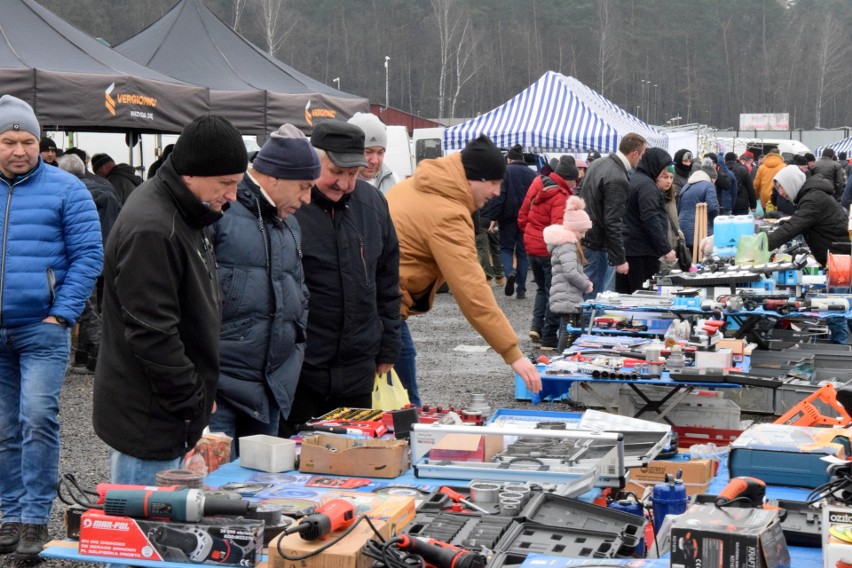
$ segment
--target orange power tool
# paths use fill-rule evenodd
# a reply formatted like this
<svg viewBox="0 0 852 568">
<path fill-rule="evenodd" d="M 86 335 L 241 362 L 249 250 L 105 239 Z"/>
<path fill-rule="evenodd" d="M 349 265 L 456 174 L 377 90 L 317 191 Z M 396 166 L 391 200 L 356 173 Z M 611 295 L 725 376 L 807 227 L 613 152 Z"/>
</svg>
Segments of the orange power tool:
<svg viewBox="0 0 852 568">
<path fill-rule="evenodd" d="M 406 534 L 402 534 L 396 537 L 398 548 L 420 556 L 423 560 L 426 568 L 485 568 L 486 558 L 481 554 L 437 540 L 418 537 L 412 537 Z"/>
<path fill-rule="evenodd" d="M 725 506 L 731 504 L 735 501 L 749 501 L 754 508 L 763 508 L 766 491 L 766 483 L 759 479 L 751 477 L 736 477 L 731 479 L 724 489 L 720 492 L 715 501 L 716 506 Z"/>
</svg>

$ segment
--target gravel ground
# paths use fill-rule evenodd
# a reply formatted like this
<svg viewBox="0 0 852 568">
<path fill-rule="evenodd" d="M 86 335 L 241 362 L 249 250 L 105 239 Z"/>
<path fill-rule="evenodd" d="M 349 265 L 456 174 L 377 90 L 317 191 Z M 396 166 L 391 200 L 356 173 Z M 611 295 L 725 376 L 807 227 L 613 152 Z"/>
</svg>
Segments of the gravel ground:
<svg viewBox="0 0 852 568">
<path fill-rule="evenodd" d="M 409 323 L 412 335 L 418 350 L 418 369 L 421 397 L 425 403 L 449 405 L 468 402 L 472 393 L 484 393 L 492 409 L 512 407 L 529 408 L 529 403 L 514 401 L 514 381 L 511 369 L 491 349 L 486 353 L 466 353 L 453 350 L 460 345 L 486 346 L 485 342 L 462 316 L 451 294 L 439 294 L 432 312 L 428 315 L 412 318 Z M 62 446 L 60 473 L 72 472 L 85 487 L 110 479 L 106 446 L 96 437 L 91 427 L 92 376 L 68 372 L 61 397 Z M 531 283 L 525 300 L 505 297 L 501 288 L 493 288 L 495 296 L 521 339 L 521 348 L 526 352 L 531 352 L 534 346 L 527 336 L 532 310 L 535 285 Z M 60 538 L 65 534 L 62 513 L 64 506 L 57 500 L 49 531 L 53 538 Z M 94 567 L 104 565 L 54 560 L 48 560 L 39 565 L 47 568 Z M 0 556 L 0 566 L 13 566 L 10 556 Z"/>
</svg>

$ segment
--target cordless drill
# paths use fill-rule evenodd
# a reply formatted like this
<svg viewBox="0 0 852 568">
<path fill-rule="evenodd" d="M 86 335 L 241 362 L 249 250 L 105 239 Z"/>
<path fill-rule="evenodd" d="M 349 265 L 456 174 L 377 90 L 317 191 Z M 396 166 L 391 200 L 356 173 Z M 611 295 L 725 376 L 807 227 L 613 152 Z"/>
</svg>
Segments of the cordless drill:
<svg viewBox="0 0 852 568">
<path fill-rule="evenodd" d="M 332 532 L 350 527 L 355 521 L 355 508 L 352 502 L 342 499 L 331 499 L 324 504 L 316 508 L 314 513 L 303 518 L 299 523 L 288 528 L 284 531 L 285 535 L 299 533 L 303 540 L 310 541 L 322 539 Z"/>
<path fill-rule="evenodd" d="M 766 491 L 766 486 L 763 481 L 752 477 L 736 477 L 731 479 L 724 489 L 720 492 L 715 501 L 716 506 L 734 506 L 763 508 Z"/>
<path fill-rule="evenodd" d="M 402 534 L 394 538 L 398 548 L 420 556 L 423 560 L 426 568 L 485 568 L 486 558 L 481 554 L 437 540 L 411 536 L 406 534 Z"/>
<path fill-rule="evenodd" d="M 217 495 L 207 495 L 197 489 L 163 490 L 148 488 L 146 489 L 112 489 L 105 491 L 103 501 L 103 512 L 109 515 L 188 522 L 199 522 L 203 516 L 244 516 L 258 506 L 241 499 L 234 499 Z"/>
</svg>

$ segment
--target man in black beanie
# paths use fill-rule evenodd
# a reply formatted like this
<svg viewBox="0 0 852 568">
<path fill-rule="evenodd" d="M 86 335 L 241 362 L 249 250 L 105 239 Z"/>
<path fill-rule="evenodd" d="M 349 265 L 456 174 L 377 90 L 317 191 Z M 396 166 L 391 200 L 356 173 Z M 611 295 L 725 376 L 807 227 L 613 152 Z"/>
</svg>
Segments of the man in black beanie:
<svg viewBox="0 0 852 568">
<path fill-rule="evenodd" d="M 499 307 L 477 258 L 472 213 L 499 194 L 506 167 L 501 153 L 488 138 L 483 135 L 471 142 L 458 154 L 421 162 L 414 175 L 392 188 L 386 195 L 400 244 L 400 287 L 402 291 L 401 313 L 403 318 L 428 312 L 432 307 L 437 290 L 446 282 L 465 317 L 488 343 L 521 378 L 531 392 L 540 392 L 541 379 L 532 363 L 521 353 L 517 334 Z M 407 324 L 402 322 L 402 349 L 395 368 L 410 394 L 416 391 L 416 352 Z"/>
<path fill-rule="evenodd" d="M 195 119 L 182 131 L 173 152 L 154 177 L 137 188 L 122 209 L 107 241 L 104 266 L 103 335 L 94 380 L 93 426 L 97 435 L 110 447 L 111 478 L 114 483 L 156 485 L 156 472 L 179 467 L 181 458 L 195 444 L 211 417 L 219 374 L 219 339 L 222 301 L 216 271 L 216 261 L 206 227 L 221 218 L 223 209 L 236 198 L 237 185 L 242 179 L 248 163 L 246 149 L 239 131 L 224 117 L 208 114 Z"/>
</svg>

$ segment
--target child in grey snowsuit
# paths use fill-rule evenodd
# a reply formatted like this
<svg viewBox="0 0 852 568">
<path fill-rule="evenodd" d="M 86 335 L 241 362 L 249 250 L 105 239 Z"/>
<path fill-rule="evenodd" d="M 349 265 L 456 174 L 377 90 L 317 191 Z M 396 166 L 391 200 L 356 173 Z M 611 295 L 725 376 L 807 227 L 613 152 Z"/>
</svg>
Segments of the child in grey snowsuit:
<svg viewBox="0 0 852 568">
<path fill-rule="evenodd" d="M 560 316 L 559 340 L 557 349 L 560 354 L 568 347 L 568 339 L 566 327 L 569 323 L 576 327 L 579 323 L 579 315 L 577 306 L 583 302 L 583 295 L 592 291 L 593 284 L 584 273 L 585 259 L 580 242 L 583 236 L 592 226 L 591 220 L 585 210 L 585 202 L 577 196 L 571 196 L 567 201 L 562 225 L 550 225 L 543 230 L 543 237 L 551 256 L 552 275 L 549 302 L 551 312 Z"/>
</svg>

